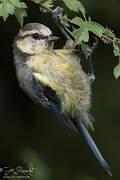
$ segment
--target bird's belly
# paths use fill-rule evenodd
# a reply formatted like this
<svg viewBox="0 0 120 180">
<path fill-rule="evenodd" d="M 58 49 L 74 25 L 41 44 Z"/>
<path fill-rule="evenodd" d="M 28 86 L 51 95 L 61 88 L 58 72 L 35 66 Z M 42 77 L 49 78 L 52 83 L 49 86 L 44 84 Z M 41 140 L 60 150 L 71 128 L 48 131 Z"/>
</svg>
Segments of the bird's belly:
<svg viewBox="0 0 120 180">
<path fill-rule="evenodd" d="M 24 91 L 31 97 L 34 95 L 33 84 L 33 74 L 31 69 L 30 69 L 25 65 L 21 67 L 17 72 L 17 77 L 19 81 L 19 84 L 20 86 L 23 90 Z"/>
</svg>

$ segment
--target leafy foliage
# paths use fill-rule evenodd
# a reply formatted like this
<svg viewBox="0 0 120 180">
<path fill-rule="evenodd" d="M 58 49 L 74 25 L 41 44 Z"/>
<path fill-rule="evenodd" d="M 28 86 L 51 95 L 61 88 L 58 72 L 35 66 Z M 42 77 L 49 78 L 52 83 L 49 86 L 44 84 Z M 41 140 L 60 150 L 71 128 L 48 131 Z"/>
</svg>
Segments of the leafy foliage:
<svg viewBox="0 0 120 180">
<path fill-rule="evenodd" d="M 28 16 L 27 15 L 26 10 L 22 8 L 16 8 L 14 12 L 14 14 L 16 17 L 21 26 L 23 26 L 23 21 L 24 17 Z"/>
<path fill-rule="evenodd" d="M 5 21 L 9 15 L 9 14 L 13 15 L 14 13 L 14 9 L 15 9 L 14 5 L 7 0 L 1 0 L 0 7 L 0 16 L 2 16 L 4 20 Z"/>
<path fill-rule="evenodd" d="M 114 75 L 116 79 L 120 76 L 120 62 L 114 69 Z"/>
<path fill-rule="evenodd" d="M 14 14 L 18 20 L 21 26 L 23 25 L 23 19 L 26 15 L 27 16 L 26 10 L 25 10 L 27 7 L 26 3 L 22 2 L 19 0 L 1 0 L 0 3 L 0 15 L 3 19 L 4 21 L 9 17 L 7 16 L 12 15 Z"/>
<path fill-rule="evenodd" d="M 67 21 L 63 21 L 61 13 L 60 16 L 61 22 L 66 29 L 72 34 L 75 40 L 76 45 L 80 44 L 83 51 L 87 59 L 88 53 L 92 53 L 92 49 L 89 45 L 90 37 L 91 33 L 101 39 L 104 43 L 113 45 L 113 51 L 114 55 L 120 58 L 120 39 L 116 37 L 113 31 L 107 27 L 108 28 L 105 28 L 101 25 L 91 20 L 91 18 L 86 18 L 86 11 L 80 0 L 62 0 L 62 1 L 66 7 L 67 8 L 64 8 L 65 13 L 64 17 L 68 17 L 68 13 L 67 15 L 66 12 L 71 11 L 73 11 L 73 17 L 72 21 L 73 29 L 71 33 L 69 30 L 69 24 Z M 28 16 L 26 11 L 27 7 L 26 3 L 21 0 L 0 0 L 0 15 L 3 19 L 5 21 L 8 17 L 10 15 L 15 15 L 15 16 L 22 27 L 23 23 L 24 17 Z M 49 8 L 55 8 L 54 3 L 59 5 L 57 6 L 61 6 L 61 1 L 49 0 L 34 0 L 35 1 L 34 2 L 38 4 L 43 3 Z M 114 74 L 117 79 L 120 75 L 120 63 L 115 67 L 114 72 Z M 47 11 L 46 9 L 41 6 L 40 7 L 40 11 L 46 13 Z M 81 13 L 83 17 L 78 17 L 79 13 Z M 32 0 L 30 0 L 30 1 L 34 1 Z M 104 37 L 106 36 L 107 38 Z"/>
<path fill-rule="evenodd" d="M 81 46 L 82 50 L 84 53 L 86 57 L 86 60 L 88 58 L 88 54 L 91 54 L 92 52 L 92 48 L 88 45 L 85 43 L 81 43 Z"/>
<path fill-rule="evenodd" d="M 89 21 L 85 21 L 81 18 L 79 17 L 77 17 L 73 19 L 72 22 L 74 24 L 78 25 L 80 28 L 73 31 L 73 37 L 74 35 L 76 42 L 75 40 L 76 44 L 79 44 L 83 42 L 88 42 L 89 40 L 89 32 L 91 32 L 97 36 L 101 38 L 101 37 L 104 32 L 104 27 L 103 27 L 97 23 L 96 23 L 92 21 L 91 22 L 91 18 Z"/>
<path fill-rule="evenodd" d="M 73 11 L 78 12 L 80 11 L 83 15 L 85 19 L 86 19 L 85 15 L 86 11 L 84 7 L 80 1 L 76 0 L 71 0 L 73 1 L 67 0 L 63 0 L 65 4 L 69 9 Z"/>
<path fill-rule="evenodd" d="M 44 4 L 50 8 L 54 7 L 53 6 L 53 0 L 46 0 L 45 2 L 44 0 Z M 44 12 L 45 13 L 49 12 L 44 8 L 41 6 L 40 7 L 40 11 Z M 40 0 L 38 0 L 38 1 L 39 1 Z M 43 0 L 42 1 L 43 3 Z"/>
</svg>

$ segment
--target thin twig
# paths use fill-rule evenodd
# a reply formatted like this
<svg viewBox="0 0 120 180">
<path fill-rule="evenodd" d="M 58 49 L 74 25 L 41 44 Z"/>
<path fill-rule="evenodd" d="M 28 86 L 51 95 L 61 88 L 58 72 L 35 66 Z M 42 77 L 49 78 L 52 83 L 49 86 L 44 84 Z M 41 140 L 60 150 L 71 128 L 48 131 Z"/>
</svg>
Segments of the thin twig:
<svg viewBox="0 0 120 180">
<path fill-rule="evenodd" d="M 41 2 L 40 5 L 42 7 L 48 11 L 52 13 L 54 11 L 52 9 L 45 5 L 45 3 Z M 113 44 L 114 42 L 115 41 L 111 38 L 103 34 L 101 38 L 103 38 L 109 41 Z M 64 21 L 68 21 L 68 22 L 72 23 L 72 20 L 67 18 L 63 16 L 62 18 Z M 116 44 L 119 45 L 120 45 L 120 42 L 116 41 Z M 36 0 L 29 0 L 31 1 L 35 3 L 36 3 Z"/>
<path fill-rule="evenodd" d="M 40 7 L 41 6 L 47 10 L 52 13 L 54 11 L 52 9 L 45 5 L 45 3 L 40 3 Z M 64 21 L 68 21 L 68 22 L 72 23 L 72 20 L 69 19 L 63 16 L 62 18 Z M 31 1 L 36 1 L 34 0 L 33 0 Z"/>
<path fill-rule="evenodd" d="M 103 38 L 109 41 L 113 44 L 114 42 L 114 40 L 109 37 L 105 35 L 102 35 L 102 39 Z M 115 43 L 118 45 L 120 45 L 120 42 L 116 41 Z"/>
</svg>

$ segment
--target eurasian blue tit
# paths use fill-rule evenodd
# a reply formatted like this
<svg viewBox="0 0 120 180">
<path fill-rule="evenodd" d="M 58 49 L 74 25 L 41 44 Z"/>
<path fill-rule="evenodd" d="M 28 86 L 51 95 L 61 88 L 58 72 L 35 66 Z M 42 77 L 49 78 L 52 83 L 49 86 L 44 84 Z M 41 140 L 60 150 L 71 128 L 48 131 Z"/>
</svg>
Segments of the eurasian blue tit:
<svg viewBox="0 0 120 180">
<path fill-rule="evenodd" d="M 74 130 L 82 136 L 102 166 L 107 172 L 111 176 L 110 168 L 102 156 L 92 139 L 87 130 L 87 127 L 91 127 L 93 129 L 92 118 L 89 113 L 89 111 L 91 104 L 91 77 L 84 72 L 80 64 L 80 59 L 76 52 L 75 48 L 53 49 L 54 42 L 60 38 L 53 36 L 52 32 L 49 28 L 44 25 L 37 23 L 30 23 L 25 25 L 23 29 L 19 31 L 14 41 L 13 45 L 14 59 L 14 63 L 16 68 L 16 72 L 20 87 L 35 101 L 40 104 L 47 108 L 49 108 L 56 113 L 63 122 L 69 127 Z"/>
</svg>

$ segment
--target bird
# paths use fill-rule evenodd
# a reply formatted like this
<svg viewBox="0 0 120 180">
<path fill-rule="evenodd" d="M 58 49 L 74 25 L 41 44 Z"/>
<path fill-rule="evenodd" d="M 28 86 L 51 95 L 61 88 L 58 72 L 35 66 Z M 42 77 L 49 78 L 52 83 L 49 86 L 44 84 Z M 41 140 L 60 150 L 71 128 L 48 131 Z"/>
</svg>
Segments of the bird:
<svg viewBox="0 0 120 180">
<path fill-rule="evenodd" d="M 80 134 L 88 145 L 95 156 L 101 165 L 111 177 L 112 175 L 110 168 L 95 144 L 88 132 L 88 128 L 91 127 L 93 130 L 93 119 L 89 112 L 91 105 L 91 89 L 92 79 L 90 75 L 85 73 L 82 68 L 80 59 L 78 51 L 74 47 L 66 45 L 66 47 L 59 49 L 54 49 L 54 42 L 60 39 L 58 37 L 53 35 L 52 31 L 46 26 L 42 24 L 38 23 L 28 23 L 19 31 L 14 40 L 13 44 L 14 64 L 16 69 L 16 73 L 20 86 L 23 90 L 32 100 L 46 108 L 47 108 L 54 112 L 61 121 L 65 123 L 68 127 Z"/>
</svg>

